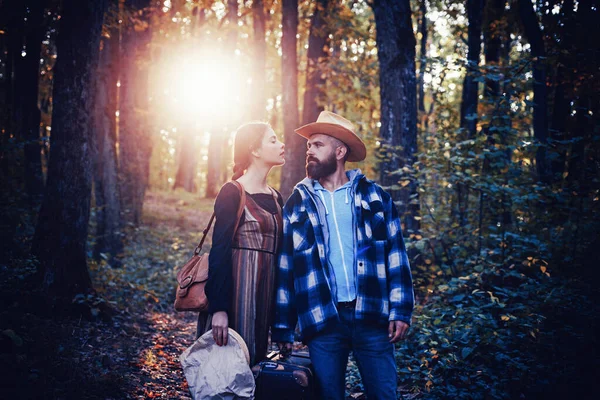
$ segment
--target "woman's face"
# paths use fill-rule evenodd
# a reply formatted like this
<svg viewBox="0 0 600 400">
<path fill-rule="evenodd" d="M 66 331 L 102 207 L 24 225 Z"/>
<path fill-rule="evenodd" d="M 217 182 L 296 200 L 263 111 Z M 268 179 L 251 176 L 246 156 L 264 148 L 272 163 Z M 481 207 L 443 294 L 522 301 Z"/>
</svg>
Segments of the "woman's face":
<svg viewBox="0 0 600 400">
<path fill-rule="evenodd" d="M 265 164 L 273 166 L 276 165 L 282 165 L 285 163 L 284 152 L 285 145 L 278 139 L 274 131 L 270 127 L 266 132 L 261 143 L 261 147 L 257 151 L 260 156 L 260 158 Z"/>
</svg>

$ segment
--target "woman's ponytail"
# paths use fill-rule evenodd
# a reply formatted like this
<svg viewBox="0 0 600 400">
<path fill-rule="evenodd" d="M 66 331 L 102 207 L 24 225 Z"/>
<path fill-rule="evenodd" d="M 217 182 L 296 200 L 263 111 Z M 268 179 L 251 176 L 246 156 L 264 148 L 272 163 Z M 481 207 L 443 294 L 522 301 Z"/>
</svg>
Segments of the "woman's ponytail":
<svg viewBox="0 0 600 400">
<path fill-rule="evenodd" d="M 243 175 L 245 171 L 249 168 L 253 160 L 252 157 L 252 152 L 260 147 L 267 130 L 271 128 L 268 123 L 260 122 L 250 122 L 239 127 L 236 132 L 234 140 L 234 162 L 232 180 L 236 180 Z"/>
</svg>

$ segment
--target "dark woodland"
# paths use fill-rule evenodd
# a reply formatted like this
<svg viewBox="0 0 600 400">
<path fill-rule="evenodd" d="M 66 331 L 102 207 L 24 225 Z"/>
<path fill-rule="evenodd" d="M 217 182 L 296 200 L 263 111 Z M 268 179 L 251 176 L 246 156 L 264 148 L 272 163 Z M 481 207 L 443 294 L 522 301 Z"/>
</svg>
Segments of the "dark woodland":
<svg viewBox="0 0 600 400">
<path fill-rule="evenodd" d="M 591 0 L 0 0 L 0 355 L 0 398 L 12 399 L 191 399 L 178 356 L 194 341 L 195 315 L 173 310 L 177 270 L 188 260 L 213 210 L 215 195 L 232 174 L 232 139 L 237 126 L 254 119 L 269 122 L 286 147 L 286 166 L 272 170 L 269 183 L 286 197 L 305 175 L 305 141 L 293 129 L 316 120 L 320 111 L 329 110 L 351 119 L 368 148 L 367 160 L 347 167 L 357 168 L 391 192 L 401 218 L 414 281 L 416 307 L 407 339 L 396 344 L 398 399 L 500 399 L 595 398 L 593 386 L 600 371 L 600 272 L 600 3 Z M 355 360 L 351 356 L 346 375 L 346 399 L 366 399 Z"/>
</svg>

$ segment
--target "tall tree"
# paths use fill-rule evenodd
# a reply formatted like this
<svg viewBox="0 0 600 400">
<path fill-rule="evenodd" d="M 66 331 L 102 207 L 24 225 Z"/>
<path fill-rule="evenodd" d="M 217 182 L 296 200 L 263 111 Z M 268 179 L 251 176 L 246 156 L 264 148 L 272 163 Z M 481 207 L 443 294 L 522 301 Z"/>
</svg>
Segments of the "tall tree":
<svg viewBox="0 0 600 400">
<path fill-rule="evenodd" d="M 265 92 L 266 72 L 266 64 L 267 44 L 265 39 L 266 29 L 265 27 L 266 23 L 264 4 L 263 0 L 253 0 L 252 5 L 253 33 L 253 44 L 254 50 L 253 65 L 251 103 L 251 120 L 260 120 L 264 119 L 266 112 L 266 96 Z"/>
<path fill-rule="evenodd" d="M 505 27 L 505 0 L 486 0 L 483 28 L 485 45 L 484 50 L 485 62 L 486 66 L 497 68 L 494 72 L 499 73 L 499 69 L 502 63 L 502 46 L 504 41 Z M 500 83 L 500 79 L 496 78 L 493 73 L 486 74 L 484 96 L 488 98 L 493 102 L 502 94 L 502 88 Z"/>
<path fill-rule="evenodd" d="M 419 71 L 417 80 L 418 90 L 418 112 L 424 114 L 425 112 L 425 108 L 424 99 L 425 95 L 424 88 L 424 74 L 426 70 L 427 52 L 428 31 L 427 24 L 427 2 L 424 0 L 420 2 L 420 22 L 419 26 L 420 40 Z"/>
<path fill-rule="evenodd" d="M 575 69 L 575 58 L 569 56 L 574 50 L 573 45 L 575 33 L 574 24 L 574 0 L 565 0 L 560 8 L 560 12 L 555 18 L 553 14 L 547 15 L 543 23 L 550 25 L 549 17 L 557 19 L 553 30 L 556 36 L 553 44 L 554 52 L 558 54 L 554 68 L 550 69 L 553 75 L 553 84 L 552 107 L 549 132 L 555 141 L 561 141 L 567 138 L 568 124 L 571 108 L 570 103 L 574 87 L 572 83 Z M 555 154 L 550 163 L 552 181 L 557 182 L 562 180 L 566 162 L 566 151 L 564 147 L 553 146 Z"/>
<path fill-rule="evenodd" d="M 305 124 L 315 122 L 319 114 L 324 108 L 319 103 L 319 99 L 322 90 L 325 83 L 325 79 L 321 69 L 321 64 L 324 63 L 328 55 L 326 47 L 328 40 L 328 33 L 327 24 L 325 18 L 330 4 L 328 0 L 317 0 L 315 6 L 311 21 L 308 43 L 306 71 L 306 82 L 304 95 L 302 123 Z"/>
<path fill-rule="evenodd" d="M 600 6 L 597 2 L 579 2 L 578 9 L 574 16 L 574 40 L 575 66 L 577 73 L 577 78 L 573 83 L 575 87 L 574 96 L 572 100 L 573 110 L 572 142 L 568 166 L 568 175 L 567 180 L 578 195 L 585 195 L 594 189 L 593 181 L 597 181 L 598 173 L 598 161 L 591 149 L 594 136 L 598 134 L 600 106 L 600 87 L 597 77 L 600 66 L 599 58 L 600 50 L 597 39 L 600 35 L 600 26 L 598 17 L 600 13 Z M 583 84 L 577 80 L 583 80 Z"/>
<path fill-rule="evenodd" d="M 173 185 L 173 189 L 182 188 L 186 191 L 192 193 L 196 192 L 197 188 L 194 181 L 195 176 L 198 163 L 198 158 L 199 150 L 194 137 L 193 123 L 187 121 L 184 125 L 179 128 L 180 134 L 178 145 L 178 152 L 179 156 L 178 167 L 176 174 L 175 181 Z"/>
<path fill-rule="evenodd" d="M 280 190 L 284 199 L 290 195 L 295 184 L 304 177 L 305 155 L 305 139 L 293 132 L 299 126 L 298 103 L 298 78 L 297 55 L 297 38 L 299 17 L 298 16 L 298 0 L 283 0 L 282 5 L 282 106 L 286 164 L 281 173 L 281 181 Z"/>
<path fill-rule="evenodd" d="M 546 147 L 548 143 L 548 123 L 547 100 L 547 66 L 546 53 L 542 31 L 535 12 L 530 1 L 523 0 L 519 0 L 518 4 L 519 12 L 524 29 L 525 34 L 531 46 L 531 54 L 533 58 L 533 124 L 534 136 L 541 145 L 536 152 L 536 164 L 538 179 L 546 184 L 552 182 L 552 173 L 546 153 Z"/>
<path fill-rule="evenodd" d="M 477 78 L 481 48 L 482 16 L 485 0 L 467 0 L 468 34 L 467 72 L 464 79 L 463 85 L 461 109 L 461 125 L 467 132 L 468 137 L 474 138 L 476 134 L 478 94 L 478 83 Z"/>
<path fill-rule="evenodd" d="M 377 46 L 380 69 L 381 125 L 379 135 L 384 146 L 389 146 L 392 150 L 388 161 L 382 161 L 380 168 L 382 184 L 387 186 L 397 184 L 398 180 L 396 173 L 403 166 L 411 167 L 416 160 L 417 144 L 417 127 L 416 74 L 415 70 L 416 42 L 412 27 L 410 0 L 375 0 L 372 4 L 375 16 Z M 401 212 L 407 231 L 417 232 L 420 226 L 416 218 L 419 211 L 416 180 L 411 180 L 409 184 L 404 185 L 399 192 Z M 395 153 L 398 147 L 402 151 Z"/>
<path fill-rule="evenodd" d="M 122 213 L 126 221 L 137 225 L 141 222 L 143 203 L 149 177 L 149 163 L 152 150 L 152 143 L 148 118 L 148 72 L 149 44 L 151 37 L 149 18 L 149 12 L 150 0 L 126 0 L 125 5 L 129 16 L 123 29 L 122 42 L 119 106 L 119 155 Z"/>
<path fill-rule="evenodd" d="M 106 29 L 106 34 L 101 41 L 101 48 L 97 78 L 96 100 L 94 118 L 94 123 L 97 139 L 97 151 L 95 161 L 94 188 L 94 195 L 96 207 L 96 242 L 94 250 L 95 257 L 105 254 L 110 254 L 109 263 L 113 266 L 120 266 L 119 254 L 123 251 L 120 196 L 118 180 L 117 137 L 117 126 L 116 113 L 118 106 L 119 55 L 120 36 L 117 18 L 111 18 L 108 22 Z M 110 16 L 119 17 L 119 5 L 118 0 L 110 0 Z"/>
<path fill-rule="evenodd" d="M 41 157 L 42 147 L 40 137 L 40 123 L 41 115 L 38 105 L 38 96 L 41 44 L 45 32 L 45 28 L 43 23 L 44 17 L 45 0 L 26 0 L 22 6 L 26 8 L 25 17 L 25 46 L 22 51 L 24 56 L 17 58 L 17 67 L 15 71 L 15 89 L 17 94 L 15 108 L 15 121 L 19 131 L 19 135 L 25 139 L 24 153 L 25 157 L 25 187 L 30 199 L 35 200 L 41 196 L 44 184 L 43 179 Z"/>
<path fill-rule="evenodd" d="M 53 299 L 70 302 L 74 294 L 89 291 L 92 287 L 86 261 L 86 246 L 92 182 L 94 147 L 94 134 L 91 118 L 93 111 L 95 73 L 97 69 L 99 45 L 104 13 L 107 6 L 107 0 L 64 0 L 59 35 L 57 41 L 58 54 L 54 75 L 51 151 L 46 189 L 38 219 L 32 250 L 39 260 L 43 287 Z"/>
<path fill-rule="evenodd" d="M 226 141 L 224 135 L 220 132 L 212 131 L 210 136 L 208 156 L 208 165 L 206 191 L 205 197 L 210 198 L 215 198 L 223 181 L 223 152 Z M 233 56 L 237 40 L 238 6 L 237 0 L 227 0 L 227 9 L 226 20 L 228 28 L 228 32 L 225 45 L 226 58 L 231 59 L 232 64 L 234 61 Z"/>
</svg>

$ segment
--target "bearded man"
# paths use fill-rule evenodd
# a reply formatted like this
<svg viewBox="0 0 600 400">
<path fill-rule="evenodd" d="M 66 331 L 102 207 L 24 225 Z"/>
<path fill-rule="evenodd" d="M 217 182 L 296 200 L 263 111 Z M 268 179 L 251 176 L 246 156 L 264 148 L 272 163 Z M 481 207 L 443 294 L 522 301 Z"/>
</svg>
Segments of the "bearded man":
<svg viewBox="0 0 600 400">
<path fill-rule="evenodd" d="M 279 343 L 282 351 L 290 351 L 295 328 L 298 323 L 302 339 L 308 346 L 321 399 L 345 399 L 345 375 L 349 353 L 354 353 L 368 399 L 396 399 L 396 366 L 394 356 L 394 343 L 404 339 L 410 324 L 414 301 L 411 272 L 402 234 L 400 220 L 391 196 L 378 185 L 364 176 L 359 169 L 345 170 L 346 161 L 363 161 L 366 156 L 366 148 L 351 122 L 333 112 L 323 111 L 315 122 L 297 129 L 296 133 L 307 139 L 307 178 L 298 183 L 283 209 L 284 233 L 278 268 L 275 317 L 272 329 L 272 340 Z"/>
</svg>

